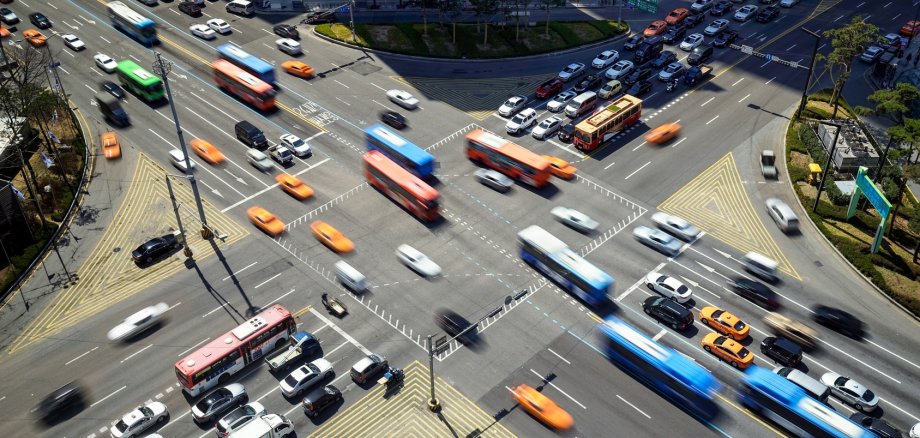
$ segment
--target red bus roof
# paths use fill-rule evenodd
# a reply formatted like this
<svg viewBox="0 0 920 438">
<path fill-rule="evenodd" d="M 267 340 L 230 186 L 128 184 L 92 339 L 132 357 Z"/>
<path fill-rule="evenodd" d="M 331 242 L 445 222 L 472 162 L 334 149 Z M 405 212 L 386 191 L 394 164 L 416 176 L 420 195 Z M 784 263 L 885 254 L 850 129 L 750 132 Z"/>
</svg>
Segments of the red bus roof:
<svg viewBox="0 0 920 438">
<path fill-rule="evenodd" d="M 211 65 L 214 70 L 221 72 L 258 93 L 263 93 L 274 89 L 271 85 L 265 82 L 253 75 L 223 59 L 212 61 Z"/>
<path fill-rule="evenodd" d="M 247 340 L 292 317 L 290 311 L 280 305 L 275 304 L 222 336 L 213 340 L 176 363 L 176 369 L 186 374 L 192 374 L 198 370 L 208 366 L 228 353 L 238 349 Z"/>
<path fill-rule="evenodd" d="M 499 153 L 522 163 L 537 170 L 547 170 L 550 166 L 550 162 L 544 157 L 494 134 L 486 132 L 480 129 L 477 129 L 467 134 L 466 139 L 474 141 Z"/>
<path fill-rule="evenodd" d="M 363 157 L 364 162 L 368 165 L 376 168 L 396 183 L 408 191 L 419 199 L 425 201 L 435 201 L 439 196 L 439 192 L 416 176 L 406 170 L 380 152 L 375 150 L 370 150 Z"/>
</svg>

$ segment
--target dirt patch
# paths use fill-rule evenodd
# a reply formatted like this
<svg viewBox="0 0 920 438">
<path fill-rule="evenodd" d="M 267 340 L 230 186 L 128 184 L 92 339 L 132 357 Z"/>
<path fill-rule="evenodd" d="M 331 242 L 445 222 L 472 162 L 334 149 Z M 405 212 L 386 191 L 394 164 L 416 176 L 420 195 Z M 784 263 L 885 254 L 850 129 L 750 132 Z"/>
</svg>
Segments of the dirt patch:
<svg viewBox="0 0 920 438">
<path fill-rule="evenodd" d="M 795 151 L 791 151 L 790 154 L 790 161 L 789 165 L 793 167 L 805 169 L 807 170 L 808 166 L 811 162 L 810 158 L 807 154 L 803 154 Z"/>
<path fill-rule="evenodd" d="M 834 113 L 833 112 L 833 105 L 826 102 L 819 101 L 813 100 L 809 100 L 807 105 L 810 107 L 825 111 L 830 114 Z M 838 118 L 854 118 L 842 105 L 838 107 Z"/>
<path fill-rule="evenodd" d="M 604 36 L 595 27 L 587 23 L 572 23 L 568 26 L 572 32 L 578 36 L 581 41 L 592 41 L 597 40 L 602 38 Z"/>
</svg>

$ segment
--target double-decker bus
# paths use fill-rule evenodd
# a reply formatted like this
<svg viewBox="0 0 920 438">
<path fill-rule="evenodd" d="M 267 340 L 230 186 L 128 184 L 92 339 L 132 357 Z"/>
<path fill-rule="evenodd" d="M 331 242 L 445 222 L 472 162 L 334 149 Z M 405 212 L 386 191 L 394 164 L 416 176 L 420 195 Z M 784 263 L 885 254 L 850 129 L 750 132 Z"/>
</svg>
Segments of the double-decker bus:
<svg viewBox="0 0 920 438">
<path fill-rule="evenodd" d="M 466 135 L 466 153 L 469 159 L 477 161 L 510 177 L 521 181 L 537 188 L 542 187 L 548 183 L 550 176 L 550 162 L 544 157 L 491 133 L 486 132 L 477 128 Z"/>
<path fill-rule="evenodd" d="M 437 164 L 433 155 L 422 149 L 391 130 L 379 124 L 375 124 L 366 129 L 367 150 L 378 150 L 407 170 L 421 178 L 427 178 L 432 175 Z"/>
<path fill-rule="evenodd" d="M 269 307 L 229 332 L 211 341 L 175 364 L 175 372 L 182 389 L 191 396 L 196 396 L 219 384 L 225 384 L 232 375 L 240 371 L 247 365 L 260 359 L 271 351 L 284 345 L 296 329 L 296 323 L 288 309 L 276 304 Z"/>
<path fill-rule="evenodd" d="M 269 84 L 257 78 L 251 74 L 224 60 L 220 59 L 211 63 L 214 79 L 219 87 L 232 93 L 251 105 L 263 111 L 273 109 L 275 105 L 276 90 Z"/>
<path fill-rule="evenodd" d="M 602 304 L 607 300 L 614 283 L 614 279 L 570 249 L 566 244 L 542 228 L 536 225 L 532 225 L 519 232 L 518 239 L 520 246 L 520 255 L 522 259 L 552 279 L 563 288 L 577 296 L 590 305 L 595 306 Z"/>
<path fill-rule="evenodd" d="M 641 118 L 642 100 L 630 95 L 623 95 L 611 104 L 576 125 L 573 141 L 577 148 L 584 151 L 593 151 L 601 144 L 605 142 L 618 132 L 637 122 Z"/>
<path fill-rule="evenodd" d="M 670 400 L 677 406 L 705 419 L 711 419 L 717 412 L 717 407 L 713 401 L 720 385 L 711 373 L 695 362 L 679 353 L 654 341 L 616 317 L 609 317 L 597 327 L 606 336 L 604 352 L 608 358 L 624 370 L 657 392 Z"/>
<path fill-rule="evenodd" d="M 117 63 L 116 69 L 116 73 L 122 86 L 140 97 L 146 101 L 151 102 L 164 98 L 165 94 L 165 90 L 161 79 L 157 76 L 141 67 L 132 60 L 122 60 Z"/>
<path fill-rule="evenodd" d="M 765 368 L 752 366 L 746 370 L 739 394 L 739 399 L 744 406 L 771 420 L 796 436 L 822 438 L 867 438 L 876 436 L 834 409 L 808 396 L 804 390 L 793 383 Z"/>
<path fill-rule="evenodd" d="M 265 61 L 257 57 L 246 52 L 240 48 L 228 43 L 217 47 L 219 58 L 223 59 L 250 73 L 266 83 L 274 84 L 276 80 L 274 67 Z"/>
<path fill-rule="evenodd" d="M 132 37 L 144 45 L 151 45 L 158 42 L 156 24 L 152 19 L 146 17 L 130 8 L 122 2 L 118 1 L 114 1 L 107 4 L 107 8 L 108 14 L 113 26 Z"/>
<path fill-rule="evenodd" d="M 368 182 L 418 217 L 427 221 L 436 220 L 439 216 L 439 192 L 426 183 L 397 164 L 379 151 L 371 150 L 365 154 L 363 158 L 365 166 L 364 172 Z"/>
</svg>

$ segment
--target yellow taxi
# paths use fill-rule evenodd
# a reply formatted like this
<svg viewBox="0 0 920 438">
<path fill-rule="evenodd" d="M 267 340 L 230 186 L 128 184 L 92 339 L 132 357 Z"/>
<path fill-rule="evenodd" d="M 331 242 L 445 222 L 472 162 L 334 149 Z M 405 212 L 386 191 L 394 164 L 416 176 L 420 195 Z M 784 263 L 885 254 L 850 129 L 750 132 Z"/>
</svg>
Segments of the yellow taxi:
<svg viewBox="0 0 920 438">
<path fill-rule="evenodd" d="M 549 155 L 544 155 L 545 159 L 549 160 L 550 164 L 550 172 L 556 176 L 563 179 L 569 180 L 574 179 L 577 169 L 569 163 L 561 158 Z"/>
<path fill-rule="evenodd" d="M 512 397 L 523 409 L 548 426 L 558 430 L 566 430 L 572 428 L 574 421 L 571 415 L 550 399 L 535 389 L 525 384 L 519 384 L 512 392 Z"/>
<path fill-rule="evenodd" d="M 314 69 L 308 65 L 304 63 L 299 61 L 290 60 L 282 63 L 282 68 L 290 74 L 300 77 L 305 78 L 311 78 L 314 74 Z"/>
<path fill-rule="evenodd" d="M 34 29 L 27 29 L 22 32 L 22 36 L 27 39 L 30 44 L 35 47 L 40 47 L 45 46 L 47 42 L 47 38 L 42 34 L 38 31 Z"/>
<path fill-rule="evenodd" d="M 701 344 L 704 350 L 714 355 L 738 369 L 743 370 L 753 364 L 754 359 L 754 355 L 741 344 L 725 336 L 720 335 L 717 333 L 709 333 L 702 339 Z"/>
<path fill-rule="evenodd" d="M 1 23 L 0 25 L 0 38 L 5 38 L 10 36 L 11 34 L 9 30 L 4 26 Z"/>
<path fill-rule="evenodd" d="M 275 178 L 282 190 L 299 200 L 304 200 L 309 198 L 315 194 L 313 190 L 299 179 L 297 177 L 284 173 L 276 176 Z"/>
<path fill-rule="evenodd" d="M 103 154 L 106 159 L 112 159 L 121 157 L 121 149 L 115 132 L 108 131 L 102 134 L 101 139 Z"/>
<path fill-rule="evenodd" d="M 341 253 L 353 251 L 354 243 L 338 230 L 322 220 L 317 220 L 311 224 L 311 229 L 315 237 L 322 243 L 333 250 Z"/>
<path fill-rule="evenodd" d="M 652 130 L 646 135 L 645 140 L 652 143 L 664 143 L 674 138 L 680 132 L 681 126 L 677 123 L 667 123 Z"/>
<path fill-rule="evenodd" d="M 278 217 L 261 207 L 256 206 L 248 209 L 246 213 L 251 222 L 267 234 L 273 237 L 280 235 L 284 230 L 284 224 Z"/>
<path fill-rule="evenodd" d="M 223 162 L 225 158 L 221 151 L 208 142 L 201 139 L 195 138 L 190 141 L 190 146 L 194 153 L 210 164 L 215 165 Z"/>
<path fill-rule="evenodd" d="M 730 336 L 735 340 L 740 341 L 744 339 L 749 335 L 750 327 L 738 317 L 726 311 L 713 306 L 706 306 L 700 310 L 699 318 L 702 323 L 709 326 L 718 332 L 724 335 Z"/>
</svg>

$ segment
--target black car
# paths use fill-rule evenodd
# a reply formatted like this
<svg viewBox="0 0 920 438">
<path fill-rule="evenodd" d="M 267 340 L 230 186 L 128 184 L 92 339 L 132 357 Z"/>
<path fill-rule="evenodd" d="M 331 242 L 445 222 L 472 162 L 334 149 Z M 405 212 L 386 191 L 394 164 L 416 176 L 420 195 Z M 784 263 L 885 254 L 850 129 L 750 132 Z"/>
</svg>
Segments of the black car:
<svg viewBox="0 0 920 438">
<path fill-rule="evenodd" d="M 380 112 L 380 120 L 394 128 L 399 129 L 404 129 L 407 125 L 407 119 L 399 113 L 391 110 L 388 110 Z"/>
<path fill-rule="evenodd" d="M 737 39 L 739 35 L 737 31 L 733 29 L 726 28 L 719 33 L 715 38 L 712 44 L 716 47 L 722 48 L 726 47 Z"/>
<path fill-rule="evenodd" d="M 637 97 L 640 97 L 650 91 L 653 85 L 651 81 L 647 80 L 636 82 L 626 93 Z"/>
<path fill-rule="evenodd" d="M 788 339 L 781 337 L 765 337 L 761 343 L 761 352 L 775 361 L 780 364 L 789 367 L 794 367 L 801 362 L 803 351 L 801 347 Z"/>
<path fill-rule="evenodd" d="M 105 81 L 100 84 L 101 89 L 111 94 L 115 97 L 119 99 L 124 99 L 126 96 L 125 92 L 120 86 L 115 83 L 111 81 Z"/>
<path fill-rule="evenodd" d="M 42 14 L 37 12 L 29 15 L 30 22 L 38 28 L 41 29 L 47 29 L 52 27 L 52 24 L 48 18 Z"/>
<path fill-rule="evenodd" d="M 51 422 L 58 418 L 61 414 L 72 409 L 83 407 L 85 403 L 83 391 L 81 387 L 75 382 L 71 382 L 54 391 L 44 398 L 39 404 L 32 408 L 31 413 L 41 420 L 47 422 Z"/>
<path fill-rule="evenodd" d="M 132 258 L 137 263 L 148 263 L 171 251 L 181 247 L 176 235 L 172 234 L 169 234 L 151 239 L 138 247 L 132 252 Z"/>
<path fill-rule="evenodd" d="M 631 86 L 640 81 L 647 80 L 651 78 L 654 74 L 654 68 L 641 68 L 643 69 L 636 70 L 623 80 L 623 83 L 628 86 Z"/>
<path fill-rule="evenodd" d="M 576 124 L 572 122 L 562 126 L 559 130 L 557 137 L 560 141 L 567 142 L 571 141 L 575 131 Z"/>
<path fill-rule="evenodd" d="M 450 310 L 442 309 L 437 312 L 435 318 L 436 324 L 450 336 L 455 337 L 462 332 L 473 325 L 462 316 Z M 462 336 L 458 337 L 459 341 L 467 345 L 474 343 L 478 340 L 477 328 L 475 327 L 465 332 Z"/>
<path fill-rule="evenodd" d="M 0 9 L 0 18 L 5 24 L 9 25 L 13 25 L 19 23 L 20 19 L 9 9 L 4 7 Z"/>
<path fill-rule="evenodd" d="M 760 282 L 741 277 L 737 277 L 728 281 L 728 284 L 741 296 L 769 309 L 774 309 L 778 307 L 778 295 L 768 287 Z"/>
<path fill-rule="evenodd" d="M 710 10 L 710 14 L 713 16 L 722 16 L 731 11 L 734 7 L 731 1 L 727 0 L 721 0 L 715 4 Z"/>
<path fill-rule="evenodd" d="M 863 322 L 851 314 L 843 310 L 822 305 L 818 305 L 812 309 L 813 312 L 811 316 L 812 320 L 820 324 L 854 338 L 861 338 L 864 334 Z"/>
<path fill-rule="evenodd" d="M 689 15 L 684 19 L 682 23 L 687 27 L 685 28 L 691 28 L 696 26 L 703 22 L 705 18 L 705 14 L 701 12 L 691 11 Z"/>
<path fill-rule="evenodd" d="M 676 330 L 681 330 L 685 329 L 693 324 L 693 316 L 692 312 L 683 306 L 670 299 L 659 296 L 651 296 L 646 299 L 642 305 L 644 311 L 656 319 Z"/>
<path fill-rule="evenodd" d="M 307 24 L 313 24 L 332 23 L 336 22 L 335 11 L 320 11 L 318 12 L 313 12 L 309 13 L 302 23 Z"/>
<path fill-rule="evenodd" d="M 309 417 L 316 417 L 323 409 L 344 399 L 339 389 L 332 385 L 326 385 L 325 387 L 317 388 L 312 391 L 305 396 L 302 402 L 304 413 Z"/>
<path fill-rule="evenodd" d="M 902 436 L 900 432 L 884 420 L 877 418 L 871 417 L 861 412 L 856 412 L 849 417 L 849 419 L 861 425 L 870 431 L 882 438 L 901 438 Z"/>
<path fill-rule="evenodd" d="M 646 38 L 641 34 L 635 34 L 627 40 L 624 46 L 624 50 L 628 51 L 632 51 L 636 50 L 639 46 Z"/>
<path fill-rule="evenodd" d="M 756 21 L 762 23 L 767 23 L 778 17 L 780 11 L 777 6 L 768 6 L 759 12 L 755 18 Z"/>
<path fill-rule="evenodd" d="M 662 36 L 663 41 L 668 44 L 674 44 L 678 42 L 683 39 L 686 35 L 687 30 L 685 26 L 681 23 L 674 26 L 669 27 Z"/>
<path fill-rule="evenodd" d="M 278 35 L 284 38 L 289 38 L 297 40 L 301 39 L 298 31 L 295 26 L 290 25 L 286 24 L 280 24 L 273 26 L 273 32 Z"/>
<path fill-rule="evenodd" d="M 674 51 L 667 50 L 661 52 L 656 59 L 653 60 L 650 65 L 653 68 L 657 69 L 661 69 L 668 65 L 672 62 L 677 61 L 677 57 Z"/>
<path fill-rule="evenodd" d="M 707 61 L 713 56 L 714 51 L 712 45 L 706 45 L 704 46 L 699 46 L 693 49 L 687 59 L 687 63 L 692 66 L 698 65 Z"/>
<path fill-rule="evenodd" d="M 593 74 L 588 75 L 574 86 L 574 91 L 580 93 L 590 89 L 599 87 L 601 83 L 601 79 L 600 75 Z"/>
</svg>

